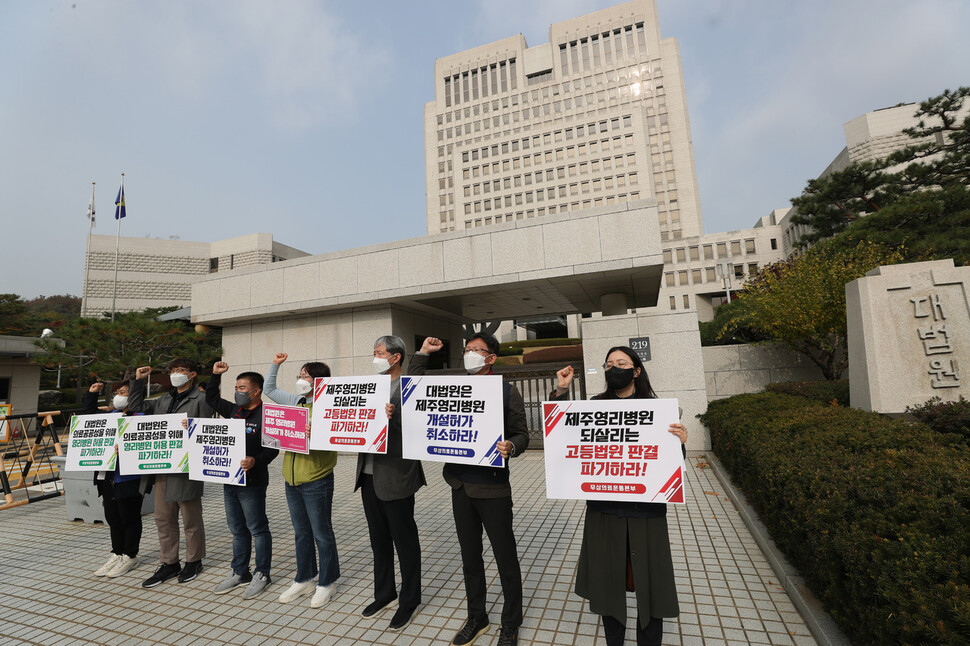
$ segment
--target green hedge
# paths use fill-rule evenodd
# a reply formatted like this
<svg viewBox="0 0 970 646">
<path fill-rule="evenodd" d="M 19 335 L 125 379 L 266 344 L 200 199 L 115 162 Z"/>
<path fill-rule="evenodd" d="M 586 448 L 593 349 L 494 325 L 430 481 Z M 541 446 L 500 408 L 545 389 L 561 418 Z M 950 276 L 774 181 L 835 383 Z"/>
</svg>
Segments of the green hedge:
<svg viewBox="0 0 970 646">
<path fill-rule="evenodd" d="M 947 434 L 955 434 L 965 443 L 970 444 L 970 402 L 961 395 L 958 401 L 943 402 L 940 397 L 935 397 L 921 405 L 907 409 L 915 418 L 937 432 Z"/>
<path fill-rule="evenodd" d="M 841 406 L 849 406 L 849 384 L 847 380 L 829 380 L 825 381 L 785 382 L 769 384 L 765 387 L 767 391 L 801 396 L 828 404 L 835 402 Z"/>
<path fill-rule="evenodd" d="M 970 644 L 970 459 L 965 446 L 924 426 L 863 411 L 831 406 L 792 395 L 763 393 L 713 401 L 701 419 L 711 430 L 713 448 L 768 529 L 772 537 L 854 644 Z"/>
<path fill-rule="evenodd" d="M 583 360 L 583 350 L 582 346 L 565 346 L 563 347 L 555 347 L 532 351 L 523 356 L 523 363 L 527 364 L 532 363 L 543 363 L 552 362 L 559 363 Z"/>
</svg>

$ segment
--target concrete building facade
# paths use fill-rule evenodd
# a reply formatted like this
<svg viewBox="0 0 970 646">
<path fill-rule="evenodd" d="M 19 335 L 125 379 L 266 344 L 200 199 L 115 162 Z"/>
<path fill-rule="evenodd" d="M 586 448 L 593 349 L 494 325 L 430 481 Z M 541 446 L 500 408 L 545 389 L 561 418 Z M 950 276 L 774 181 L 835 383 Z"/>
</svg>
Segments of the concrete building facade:
<svg viewBox="0 0 970 646">
<path fill-rule="evenodd" d="M 123 237 L 118 242 L 115 236 L 91 235 L 86 257 L 81 316 L 98 316 L 111 310 L 115 292 L 116 243 L 118 247 L 116 311 L 122 312 L 143 310 L 150 307 L 188 306 L 191 300 L 191 283 L 209 274 L 241 267 L 266 264 L 309 255 L 304 252 L 274 241 L 271 234 L 255 233 L 212 243 L 162 239 Z"/>
<path fill-rule="evenodd" d="M 530 48 L 521 34 L 436 60 L 435 67 L 435 98 L 425 106 L 427 226 L 428 234 L 473 228 L 645 199 L 656 199 L 662 240 L 697 236 L 703 232 L 679 48 L 675 38 L 661 38 L 655 2 L 637 0 L 550 26 L 549 42 Z"/>
</svg>

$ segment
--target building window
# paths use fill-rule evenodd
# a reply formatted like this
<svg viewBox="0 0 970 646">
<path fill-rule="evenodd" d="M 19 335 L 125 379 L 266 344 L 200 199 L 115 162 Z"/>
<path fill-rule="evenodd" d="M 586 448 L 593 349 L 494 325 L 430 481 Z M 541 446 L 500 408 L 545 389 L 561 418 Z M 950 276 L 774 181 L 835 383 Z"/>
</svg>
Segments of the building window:
<svg viewBox="0 0 970 646">
<path fill-rule="evenodd" d="M 676 297 L 674 296 L 670 296 L 669 299 L 669 304 L 670 310 L 676 310 Z"/>
<path fill-rule="evenodd" d="M 213 273 L 218 271 L 219 265 L 219 257 L 215 257 L 210 259 L 209 266 L 209 273 Z"/>
</svg>

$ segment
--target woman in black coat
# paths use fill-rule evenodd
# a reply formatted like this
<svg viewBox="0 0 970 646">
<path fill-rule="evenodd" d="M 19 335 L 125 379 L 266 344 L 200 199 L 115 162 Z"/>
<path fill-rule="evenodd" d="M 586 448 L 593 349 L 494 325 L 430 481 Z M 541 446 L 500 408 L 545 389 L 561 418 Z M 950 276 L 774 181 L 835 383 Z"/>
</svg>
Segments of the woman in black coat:
<svg viewBox="0 0 970 646">
<path fill-rule="evenodd" d="M 635 591 L 638 613 L 636 629 L 638 646 L 661 645 L 664 618 L 678 617 L 679 611 L 666 518 L 666 505 L 661 503 L 606 501 L 588 501 L 575 592 L 589 601 L 590 611 L 601 614 L 607 645 L 618 646 L 624 643 L 626 619 L 626 591 Z M 629 347 L 613 347 L 608 351 L 604 365 L 607 390 L 591 399 L 637 399 L 656 398 L 642 361 Z M 573 376 L 573 367 L 568 366 L 557 373 L 559 381 L 553 399 L 566 399 Z M 683 448 L 688 432 L 680 423 L 673 423 L 668 430 L 680 438 Z"/>
</svg>

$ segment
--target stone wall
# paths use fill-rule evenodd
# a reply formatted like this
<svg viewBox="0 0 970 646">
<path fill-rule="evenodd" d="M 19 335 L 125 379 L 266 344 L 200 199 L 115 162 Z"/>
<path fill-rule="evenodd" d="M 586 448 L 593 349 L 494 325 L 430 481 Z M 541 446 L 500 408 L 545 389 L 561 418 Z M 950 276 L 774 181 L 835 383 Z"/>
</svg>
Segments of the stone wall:
<svg viewBox="0 0 970 646">
<path fill-rule="evenodd" d="M 708 401 L 745 393 L 760 392 L 769 383 L 796 381 L 815 381 L 824 379 L 820 369 L 806 357 L 781 344 L 705 346 L 702 350 Z"/>
</svg>

